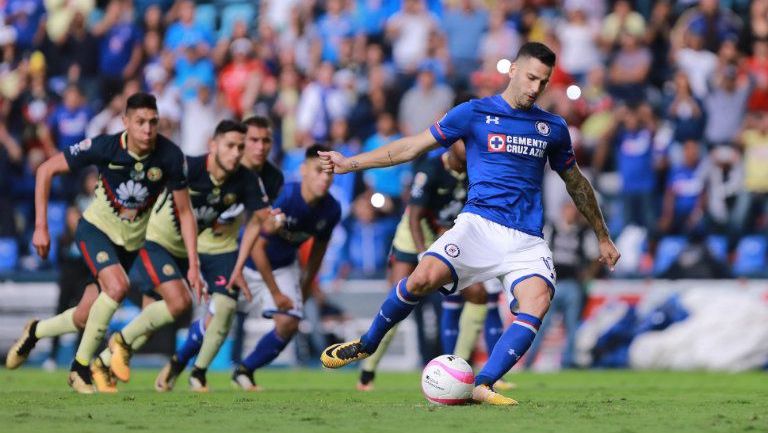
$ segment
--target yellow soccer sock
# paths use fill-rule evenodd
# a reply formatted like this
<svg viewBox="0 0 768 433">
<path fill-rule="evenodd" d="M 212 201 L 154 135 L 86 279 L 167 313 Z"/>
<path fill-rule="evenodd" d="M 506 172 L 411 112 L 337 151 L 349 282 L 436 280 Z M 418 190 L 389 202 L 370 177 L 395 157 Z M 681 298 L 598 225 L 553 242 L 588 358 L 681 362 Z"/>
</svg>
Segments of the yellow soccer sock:
<svg viewBox="0 0 768 433">
<path fill-rule="evenodd" d="M 396 325 L 385 334 L 376 351 L 369 357 L 364 360 L 361 367 L 363 371 L 375 372 L 380 361 L 385 354 L 396 332 L 399 325 Z"/>
<path fill-rule="evenodd" d="M 39 338 L 59 336 L 65 334 L 78 332 L 78 328 L 75 326 L 73 317 L 76 307 L 73 307 L 57 315 L 38 322 L 35 329 L 35 337 Z"/>
<path fill-rule="evenodd" d="M 75 360 L 80 364 L 85 366 L 89 365 L 95 351 L 101 343 L 108 327 L 109 322 L 120 304 L 105 294 L 107 293 L 101 292 L 91 308 L 86 324 L 81 341 L 76 353 Z"/>
<path fill-rule="evenodd" d="M 121 331 L 124 341 L 132 346 L 135 339 L 151 333 L 164 326 L 171 323 L 175 320 L 171 314 L 165 301 L 160 301 L 154 302 L 144 308 L 141 313 L 125 326 Z"/>
<path fill-rule="evenodd" d="M 487 313 L 487 308 L 485 304 L 475 304 L 466 302 L 461 315 L 459 326 L 459 333 L 454 353 L 455 355 L 468 361 L 476 344 L 478 337 L 482 331 Z"/>
<path fill-rule="evenodd" d="M 194 366 L 200 369 L 207 369 L 220 348 L 229 332 L 235 314 L 237 302 L 233 299 L 223 294 L 214 293 L 211 298 L 213 305 L 213 315 L 210 322 L 206 328 L 202 346 L 194 364 Z"/>
</svg>

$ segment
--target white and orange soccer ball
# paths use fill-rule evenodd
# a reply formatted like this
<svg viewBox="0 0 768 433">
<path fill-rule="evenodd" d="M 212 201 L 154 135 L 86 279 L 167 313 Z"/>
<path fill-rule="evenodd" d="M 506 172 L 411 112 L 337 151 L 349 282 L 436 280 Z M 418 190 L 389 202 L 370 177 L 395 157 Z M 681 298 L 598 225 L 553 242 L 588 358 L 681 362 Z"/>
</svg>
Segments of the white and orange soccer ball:
<svg viewBox="0 0 768 433">
<path fill-rule="evenodd" d="M 422 391 L 429 402 L 441 405 L 458 405 L 465 404 L 470 401 L 474 384 L 474 372 L 468 363 L 460 357 L 452 355 L 442 355 L 431 360 L 423 370 L 421 380 Z"/>
</svg>

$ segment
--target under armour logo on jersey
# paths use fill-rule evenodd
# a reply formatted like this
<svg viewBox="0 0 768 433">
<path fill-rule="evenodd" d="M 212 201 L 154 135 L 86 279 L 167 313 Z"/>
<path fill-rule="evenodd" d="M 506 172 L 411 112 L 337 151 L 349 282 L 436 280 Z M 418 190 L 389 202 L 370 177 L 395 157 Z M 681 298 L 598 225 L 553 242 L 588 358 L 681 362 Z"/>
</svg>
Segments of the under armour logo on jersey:
<svg viewBox="0 0 768 433">
<path fill-rule="evenodd" d="M 498 116 L 494 116 L 486 115 L 486 124 L 490 124 L 493 123 L 497 125 L 499 124 L 499 118 Z"/>
</svg>

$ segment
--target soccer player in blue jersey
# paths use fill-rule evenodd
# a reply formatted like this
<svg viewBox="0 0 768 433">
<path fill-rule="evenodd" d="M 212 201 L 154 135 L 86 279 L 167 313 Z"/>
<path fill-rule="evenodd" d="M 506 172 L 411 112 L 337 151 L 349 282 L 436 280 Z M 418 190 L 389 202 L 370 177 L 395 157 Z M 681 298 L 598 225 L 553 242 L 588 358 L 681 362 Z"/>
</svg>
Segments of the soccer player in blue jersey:
<svg viewBox="0 0 768 433">
<path fill-rule="evenodd" d="M 130 268 L 145 238 L 150 211 L 162 192 L 167 189 L 173 195 L 184 246 L 188 254 L 188 279 L 193 289 L 200 290 L 202 285 L 197 254 L 197 225 L 191 208 L 182 153 L 178 146 L 158 133 L 159 116 L 154 96 L 138 92 L 127 99 L 124 119 L 126 131 L 113 135 L 104 135 L 82 141 L 57 154 L 40 166 L 36 174 L 35 202 L 36 220 L 33 244 L 38 254 L 45 259 L 50 246 L 46 212 L 52 176 L 92 165 L 98 166 L 99 180 L 94 199 L 79 222 L 75 236 L 84 258 L 98 282 L 101 294 L 86 293 L 83 299 L 95 299 L 89 309 L 82 339 L 73 362 L 68 382 L 75 391 L 82 393 L 94 393 L 89 365 L 94 353 L 104 336 L 109 321 L 128 291 L 129 282 L 126 270 Z"/>
<path fill-rule="evenodd" d="M 303 303 L 310 293 L 312 284 L 323 260 L 331 235 L 341 216 L 340 204 L 328 193 L 333 181 L 333 175 L 323 171 L 317 152 L 327 151 L 326 146 L 314 145 L 307 149 L 304 162 L 301 167 L 301 182 L 287 184 L 274 205 L 285 214 L 286 221 L 282 229 L 273 234 L 259 237 L 252 255 L 253 261 L 244 273 L 258 303 L 263 317 L 273 319 L 276 327 L 261 338 L 251 353 L 244 358 L 234 372 L 232 377 L 233 383 L 248 391 L 260 390 L 254 379 L 254 371 L 272 362 L 284 349 L 298 330 L 298 325 L 303 316 Z M 309 237 L 314 237 L 305 270 L 300 269 L 297 256 L 298 249 Z"/>
<path fill-rule="evenodd" d="M 511 82 L 501 94 L 460 104 L 424 132 L 397 140 L 370 152 L 347 158 L 337 152 L 320 153 L 324 168 L 327 172 L 342 173 L 403 163 L 441 145 L 447 147 L 461 138 L 466 145 L 467 169 L 470 181 L 468 199 L 454 226 L 432 244 L 412 274 L 395 285 L 366 333 L 356 340 L 330 346 L 322 352 L 321 361 L 326 368 L 337 368 L 368 357 L 375 351 L 386 332 L 408 315 L 424 296 L 437 290 L 450 294 L 477 282 L 497 277 L 514 300 L 511 306 L 518 311 L 515 321 L 503 334 L 495 346 L 486 365 L 477 375 L 472 397 L 476 401 L 496 405 L 517 405 L 515 400 L 495 392 L 492 385 L 515 364 L 530 346 L 547 311 L 555 288 L 555 276 L 551 252 L 543 238 L 542 179 L 546 163 L 562 177 L 569 193 L 594 230 L 599 241 L 600 261 L 612 269 L 620 255 L 610 237 L 591 185 L 577 166 L 565 121 L 559 116 L 549 113 L 534 104 L 547 85 L 555 62 L 555 54 L 542 43 L 529 42 L 521 47 L 508 73 Z"/>
</svg>

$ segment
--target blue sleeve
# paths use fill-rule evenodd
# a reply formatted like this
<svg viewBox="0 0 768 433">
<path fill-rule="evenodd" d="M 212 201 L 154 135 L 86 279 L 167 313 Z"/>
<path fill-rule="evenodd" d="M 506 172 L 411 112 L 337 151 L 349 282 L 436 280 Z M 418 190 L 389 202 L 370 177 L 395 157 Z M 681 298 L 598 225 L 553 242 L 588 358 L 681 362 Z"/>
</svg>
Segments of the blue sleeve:
<svg viewBox="0 0 768 433">
<path fill-rule="evenodd" d="M 113 136 L 102 135 L 92 139 L 87 138 L 69 147 L 63 151 L 64 156 L 71 171 L 76 171 L 86 166 L 95 165 L 99 166 L 107 164 L 110 160 L 111 156 L 114 152 L 114 148 L 110 144 L 110 137 L 114 139 Z"/>
<path fill-rule="evenodd" d="M 557 172 L 562 172 L 572 167 L 575 163 L 575 155 L 567 125 L 562 119 L 561 128 L 558 128 L 559 132 L 557 139 L 553 144 L 554 146 L 550 148 L 548 156 L 550 167 Z"/>
<path fill-rule="evenodd" d="M 448 111 L 440 120 L 436 122 L 430 127 L 430 131 L 437 142 L 444 147 L 448 147 L 460 138 L 464 138 L 469 134 L 472 109 L 469 101 L 457 106 Z"/>
</svg>

